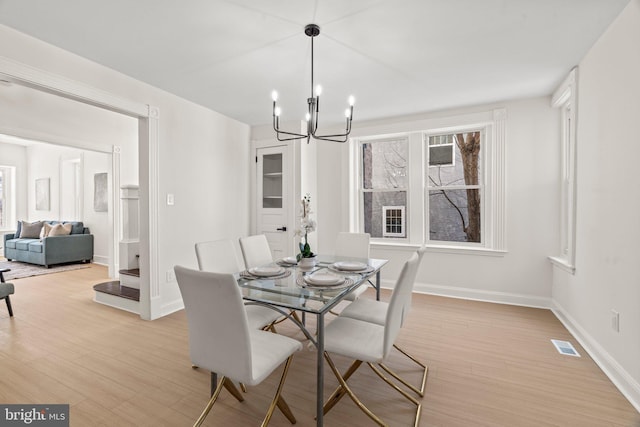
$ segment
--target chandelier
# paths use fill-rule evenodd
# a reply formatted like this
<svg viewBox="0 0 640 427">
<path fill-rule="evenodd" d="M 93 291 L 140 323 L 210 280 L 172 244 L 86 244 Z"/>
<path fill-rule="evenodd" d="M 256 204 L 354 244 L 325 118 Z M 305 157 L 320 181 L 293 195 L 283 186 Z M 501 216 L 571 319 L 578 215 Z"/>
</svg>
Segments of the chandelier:
<svg viewBox="0 0 640 427">
<path fill-rule="evenodd" d="M 346 123 L 345 133 L 340 134 L 318 135 L 317 133 L 319 118 L 319 106 L 322 89 L 320 85 L 315 87 L 315 97 L 314 94 L 314 66 L 313 39 L 320 34 L 320 27 L 315 24 L 307 24 L 304 30 L 305 34 L 311 38 L 311 95 L 307 100 L 308 110 L 305 116 L 307 124 L 307 133 L 303 134 L 285 131 L 280 129 L 279 121 L 281 110 L 277 104 L 278 94 L 275 90 L 272 92 L 273 106 L 273 127 L 277 135 L 278 141 L 285 141 L 297 139 L 306 138 L 308 144 L 311 138 L 327 141 L 338 142 L 342 143 L 346 142 L 351 131 L 351 125 L 353 113 L 354 97 L 350 96 L 348 100 L 349 106 L 345 111 Z"/>
</svg>

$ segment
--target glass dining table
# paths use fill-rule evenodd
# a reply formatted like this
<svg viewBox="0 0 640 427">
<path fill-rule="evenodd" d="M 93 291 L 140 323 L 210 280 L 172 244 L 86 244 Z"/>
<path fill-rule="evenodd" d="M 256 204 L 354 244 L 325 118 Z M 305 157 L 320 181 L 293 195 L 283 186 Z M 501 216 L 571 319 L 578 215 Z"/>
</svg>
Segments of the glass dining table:
<svg viewBox="0 0 640 427">
<path fill-rule="evenodd" d="M 358 287 L 370 283 L 376 290 L 376 299 L 380 300 L 380 270 L 389 261 L 384 259 L 363 259 L 318 255 L 318 262 L 313 268 L 304 268 L 288 262 L 286 258 L 265 266 L 241 272 L 236 275 L 245 303 L 265 306 L 278 311 L 298 325 L 307 338 L 314 344 L 317 350 L 317 365 L 316 422 L 317 426 L 323 426 L 324 339 L 325 315 L 348 295 Z M 311 333 L 306 326 L 306 315 L 316 315 L 316 331 Z M 292 311 L 302 313 L 301 319 L 292 315 Z"/>
</svg>

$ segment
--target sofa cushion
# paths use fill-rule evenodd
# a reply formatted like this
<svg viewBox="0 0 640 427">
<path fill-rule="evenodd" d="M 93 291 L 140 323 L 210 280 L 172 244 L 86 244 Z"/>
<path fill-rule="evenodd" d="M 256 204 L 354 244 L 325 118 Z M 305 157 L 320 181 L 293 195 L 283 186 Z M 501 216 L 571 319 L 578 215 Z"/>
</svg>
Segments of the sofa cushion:
<svg viewBox="0 0 640 427">
<path fill-rule="evenodd" d="M 10 249 L 16 249 L 16 242 L 19 240 L 17 239 L 11 239 L 4 242 L 6 243 L 6 247 Z"/>
<path fill-rule="evenodd" d="M 62 236 L 71 234 L 72 228 L 72 224 L 68 223 L 64 224 L 56 224 L 52 226 L 48 234 L 48 237 L 57 236 Z"/>
<path fill-rule="evenodd" d="M 83 234 L 84 230 L 84 225 L 82 221 L 70 221 L 68 222 L 63 222 L 63 224 L 71 224 L 72 226 L 70 235 L 71 234 Z"/>
<path fill-rule="evenodd" d="M 43 243 L 40 241 L 34 241 L 28 244 L 28 248 L 30 252 L 42 253 L 43 251 Z"/>
<path fill-rule="evenodd" d="M 25 221 L 21 221 L 21 231 L 19 237 L 22 238 L 36 238 L 36 239 L 40 237 L 40 232 L 43 226 L 43 221 L 37 221 L 33 223 L 29 223 Z"/>
<path fill-rule="evenodd" d="M 15 249 L 19 250 L 28 251 L 29 244 L 35 242 L 40 241 L 36 239 L 17 239 Z"/>
</svg>

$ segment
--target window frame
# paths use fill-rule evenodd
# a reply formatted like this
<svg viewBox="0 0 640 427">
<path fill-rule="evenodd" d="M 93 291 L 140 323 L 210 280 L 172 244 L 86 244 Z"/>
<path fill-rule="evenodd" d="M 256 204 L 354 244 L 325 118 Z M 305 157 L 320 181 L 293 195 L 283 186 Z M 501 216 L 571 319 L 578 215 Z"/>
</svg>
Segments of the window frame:
<svg viewBox="0 0 640 427">
<path fill-rule="evenodd" d="M 372 127 L 369 135 L 362 131 L 360 135 L 350 139 L 349 151 L 350 179 L 351 190 L 347 192 L 349 211 L 349 225 L 351 230 L 364 232 L 362 176 L 363 163 L 362 154 L 362 144 L 373 141 L 402 137 L 408 138 L 407 180 L 406 184 L 407 204 L 405 215 L 406 238 L 371 238 L 372 246 L 387 247 L 412 248 L 424 245 L 428 251 L 458 254 L 466 254 L 490 256 L 502 256 L 507 253 L 506 238 L 506 108 L 495 109 L 453 116 L 418 119 L 411 122 Z M 426 215 L 428 215 L 426 179 L 428 175 L 427 150 L 424 140 L 424 133 L 433 134 L 452 133 L 459 130 L 484 129 L 485 140 L 484 144 L 483 169 L 485 193 L 481 227 L 481 243 L 432 241 L 427 240 L 428 226 Z M 384 129 L 394 129 L 395 132 L 384 133 Z"/>
<path fill-rule="evenodd" d="M 485 124 L 478 126 L 464 126 L 452 128 L 448 128 L 443 131 L 436 129 L 423 132 L 423 141 L 425 156 L 424 164 L 426 170 L 424 183 L 425 201 L 424 213 L 425 229 L 424 241 L 426 246 L 451 246 L 474 247 L 481 248 L 485 247 L 485 228 L 484 223 L 487 212 L 487 208 L 485 198 L 486 176 L 485 142 L 487 138 L 487 128 Z M 451 190 L 459 190 L 476 189 L 480 190 L 480 221 L 481 225 L 480 230 L 480 242 L 462 242 L 430 239 L 430 202 L 429 192 L 444 188 Z M 430 151 L 429 138 L 433 136 L 447 135 L 460 133 L 464 134 L 478 131 L 481 133 L 481 151 L 479 167 L 483 174 L 479 177 L 479 183 L 474 185 L 460 184 L 461 185 L 433 186 L 429 186 L 429 172 L 432 167 L 442 166 L 447 167 L 450 165 L 431 165 L 429 157 Z M 453 158 L 452 165 L 455 165 L 455 143 L 452 144 Z"/>
<path fill-rule="evenodd" d="M 363 148 L 364 144 L 373 143 L 380 143 L 400 140 L 404 140 L 409 150 L 410 141 L 407 133 L 401 134 L 385 135 L 380 135 L 369 138 L 363 138 L 358 140 L 356 145 L 358 153 L 358 166 L 356 170 L 358 187 L 357 188 L 359 209 L 358 207 L 357 229 L 364 233 L 365 232 L 364 209 L 364 193 L 371 193 L 400 192 L 405 192 L 406 196 L 406 204 L 404 228 L 405 236 L 401 237 L 391 236 L 388 237 L 370 238 L 374 241 L 402 243 L 406 243 L 408 239 L 407 229 L 411 229 L 406 220 L 406 211 L 411 211 L 410 202 L 410 185 L 411 167 L 408 161 L 406 167 L 406 174 L 405 187 L 391 188 L 379 188 L 365 189 L 363 179 Z M 384 231 L 384 223 L 382 228 Z"/>
<path fill-rule="evenodd" d="M 558 248 L 559 255 L 549 257 L 552 263 L 571 274 L 575 274 L 576 246 L 576 191 L 577 177 L 576 173 L 577 127 L 576 123 L 577 109 L 577 67 L 572 69 L 566 78 L 552 96 L 551 105 L 559 110 L 560 120 L 560 148 L 561 152 L 560 201 L 560 228 Z"/>
</svg>

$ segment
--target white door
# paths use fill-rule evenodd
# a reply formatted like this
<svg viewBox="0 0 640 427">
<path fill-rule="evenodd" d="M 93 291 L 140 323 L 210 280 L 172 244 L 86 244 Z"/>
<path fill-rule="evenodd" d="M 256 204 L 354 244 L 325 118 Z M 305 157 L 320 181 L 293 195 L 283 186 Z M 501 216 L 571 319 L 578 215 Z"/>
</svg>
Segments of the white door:
<svg viewBox="0 0 640 427">
<path fill-rule="evenodd" d="M 256 149 L 257 165 L 257 182 L 256 189 L 257 199 L 256 203 L 257 209 L 257 234 L 265 234 L 269 242 L 274 260 L 290 255 L 289 251 L 292 233 L 288 228 L 287 208 L 289 201 L 287 190 L 290 177 L 288 165 L 287 146 L 276 146 Z"/>
</svg>

